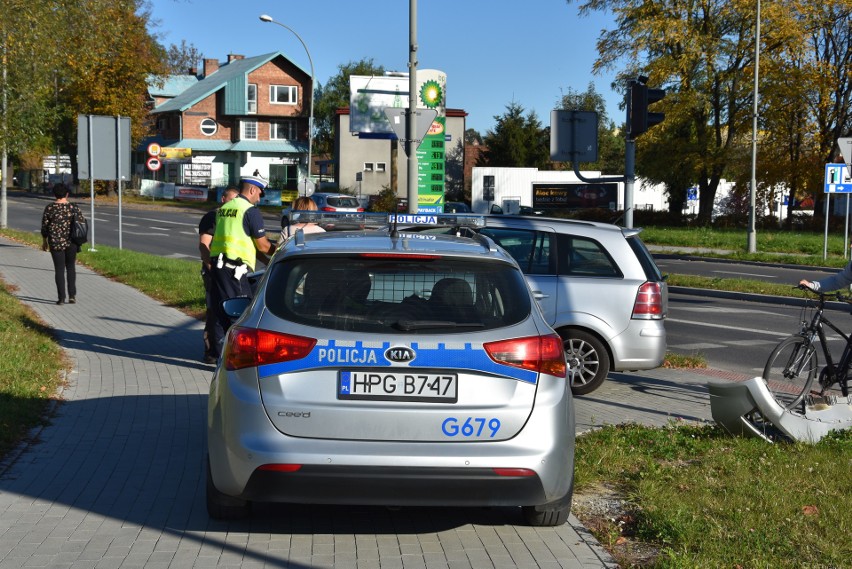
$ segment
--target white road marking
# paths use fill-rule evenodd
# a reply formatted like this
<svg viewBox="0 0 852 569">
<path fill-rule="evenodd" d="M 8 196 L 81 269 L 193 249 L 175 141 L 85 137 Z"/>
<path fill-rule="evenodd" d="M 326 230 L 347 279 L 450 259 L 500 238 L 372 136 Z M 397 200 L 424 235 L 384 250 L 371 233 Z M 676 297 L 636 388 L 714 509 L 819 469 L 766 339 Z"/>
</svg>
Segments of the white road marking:
<svg viewBox="0 0 852 569">
<path fill-rule="evenodd" d="M 740 327 L 731 326 L 727 325 L 710 323 L 698 322 L 686 320 L 667 318 L 666 322 L 673 322 L 697 326 L 701 326 L 746 332 L 756 334 L 769 335 L 778 338 L 782 338 L 790 335 L 790 332 L 786 333 Z"/>
</svg>

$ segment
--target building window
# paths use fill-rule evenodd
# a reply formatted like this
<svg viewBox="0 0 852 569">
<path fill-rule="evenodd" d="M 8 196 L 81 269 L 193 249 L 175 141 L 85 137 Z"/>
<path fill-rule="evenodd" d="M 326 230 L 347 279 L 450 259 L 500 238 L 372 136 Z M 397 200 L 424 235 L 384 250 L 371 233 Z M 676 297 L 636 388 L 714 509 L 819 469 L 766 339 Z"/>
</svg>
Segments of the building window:
<svg viewBox="0 0 852 569">
<path fill-rule="evenodd" d="M 241 122 L 241 127 L 242 133 L 241 140 L 257 140 L 257 121 L 253 120 L 245 120 Z"/>
<path fill-rule="evenodd" d="M 372 163 L 364 163 L 363 171 L 368 172 L 373 172 L 374 170 L 374 164 Z"/>
<path fill-rule="evenodd" d="M 247 84 L 247 113 L 253 114 L 257 112 L 257 84 Z"/>
<path fill-rule="evenodd" d="M 210 118 L 206 118 L 201 121 L 200 126 L 201 133 L 207 136 L 212 136 L 217 132 L 218 126 L 215 120 Z"/>
<path fill-rule="evenodd" d="M 270 85 L 270 103 L 275 104 L 286 104 L 295 105 L 297 102 L 298 90 L 297 86 Z"/>
<path fill-rule="evenodd" d="M 169 127 L 169 117 L 165 116 L 163 117 L 159 117 L 157 121 L 157 129 L 160 131 L 164 131 L 168 129 Z"/>
<path fill-rule="evenodd" d="M 270 140 L 292 140 L 296 138 L 296 121 L 292 120 L 276 120 L 270 122 Z"/>
<path fill-rule="evenodd" d="M 483 178 L 483 199 L 486 201 L 494 201 L 495 197 L 495 176 L 491 175 L 484 175 Z"/>
<path fill-rule="evenodd" d="M 386 163 L 376 163 L 376 172 L 382 172 L 382 173 L 386 171 Z"/>
</svg>

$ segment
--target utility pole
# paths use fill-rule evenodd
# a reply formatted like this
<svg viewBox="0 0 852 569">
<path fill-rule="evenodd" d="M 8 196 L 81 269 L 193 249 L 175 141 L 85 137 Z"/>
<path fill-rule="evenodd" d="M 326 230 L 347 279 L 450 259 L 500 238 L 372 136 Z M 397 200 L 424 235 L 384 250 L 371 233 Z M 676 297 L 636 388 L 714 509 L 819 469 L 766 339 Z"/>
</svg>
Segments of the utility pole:
<svg viewBox="0 0 852 569">
<path fill-rule="evenodd" d="M 2 77 L 0 77 L 0 81 L 2 81 L 2 111 L 2 125 L 0 125 L 2 138 L 2 156 L 0 159 L 0 228 L 7 228 L 7 223 L 8 217 L 7 212 L 8 206 L 7 195 L 8 173 L 8 139 L 7 116 L 7 38 L 5 28 L 3 31 L 3 39 L 2 63 Z"/>
<path fill-rule="evenodd" d="M 418 166 L 416 133 L 417 93 L 417 64 L 416 53 L 418 48 L 417 43 L 417 4 L 416 0 L 409 0 L 409 105 L 406 117 L 406 138 L 408 167 L 407 186 L 408 213 L 415 215 L 418 211 Z"/>
</svg>

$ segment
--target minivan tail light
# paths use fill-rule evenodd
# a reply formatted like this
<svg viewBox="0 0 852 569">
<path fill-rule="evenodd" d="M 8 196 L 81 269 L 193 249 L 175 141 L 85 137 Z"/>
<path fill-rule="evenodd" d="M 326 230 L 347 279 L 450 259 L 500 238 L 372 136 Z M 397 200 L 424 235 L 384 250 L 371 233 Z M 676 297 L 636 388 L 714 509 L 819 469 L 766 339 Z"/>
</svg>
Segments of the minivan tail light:
<svg viewBox="0 0 852 569">
<path fill-rule="evenodd" d="M 645 282 L 639 288 L 634 305 L 632 316 L 633 319 L 637 319 L 656 320 L 665 318 L 666 314 L 666 310 L 663 295 L 663 288 L 664 284 L 660 282 Z"/>
<path fill-rule="evenodd" d="M 251 328 L 233 327 L 229 331 L 225 349 L 224 358 L 226 369 L 233 370 L 301 359 L 308 355 L 316 344 L 316 339 Z"/>
<path fill-rule="evenodd" d="M 327 206 L 325 206 L 319 209 L 320 211 L 331 212 L 335 212 L 336 210 L 336 208 Z"/>
<path fill-rule="evenodd" d="M 500 364 L 508 365 L 559 377 L 566 377 L 566 364 L 562 340 L 558 335 L 550 335 L 546 336 L 537 336 L 486 343 L 482 346 L 491 359 Z"/>
</svg>

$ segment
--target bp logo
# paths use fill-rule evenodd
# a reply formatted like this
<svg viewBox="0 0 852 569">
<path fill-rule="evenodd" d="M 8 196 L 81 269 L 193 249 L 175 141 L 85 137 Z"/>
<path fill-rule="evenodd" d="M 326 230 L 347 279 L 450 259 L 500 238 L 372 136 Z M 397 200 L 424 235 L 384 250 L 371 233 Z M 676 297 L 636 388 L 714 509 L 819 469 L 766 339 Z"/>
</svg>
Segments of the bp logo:
<svg viewBox="0 0 852 569">
<path fill-rule="evenodd" d="M 437 81 L 429 80 L 423 84 L 420 90 L 420 99 L 427 108 L 434 109 L 442 104 L 444 95 L 440 85 Z"/>
</svg>

